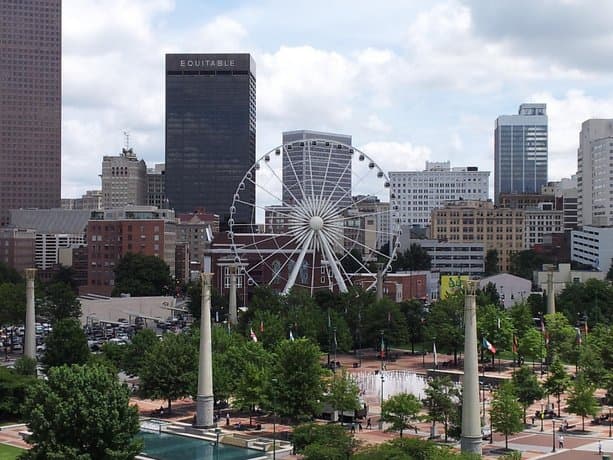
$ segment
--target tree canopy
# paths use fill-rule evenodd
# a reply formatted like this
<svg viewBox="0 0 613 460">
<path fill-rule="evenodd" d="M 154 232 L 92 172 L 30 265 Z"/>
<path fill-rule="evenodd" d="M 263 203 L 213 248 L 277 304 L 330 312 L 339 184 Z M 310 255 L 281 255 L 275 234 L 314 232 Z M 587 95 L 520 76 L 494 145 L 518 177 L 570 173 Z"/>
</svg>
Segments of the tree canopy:
<svg viewBox="0 0 613 460">
<path fill-rule="evenodd" d="M 397 254 L 397 258 L 392 264 L 392 269 L 395 271 L 407 271 L 430 270 L 431 266 L 431 257 L 427 251 L 418 243 L 412 243 L 409 248 L 402 252 Z"/>
<path fill-rule="evenodd" d="M 24 412 L 28 426 L 32 433 L 30 438 L 33 448 L 25 453 L 24 457 L 30 459 L 78 459 L 82 460 L 133 459 L 141 451 L 142 443 L 134 438 L 139 429 L 138 411 L 136 407 L 128 405 L 130 392 L 125 384 L 120 384 L 116 375 L 103 365 L 80 365 L 56 367 L 50 370 L 47 382 L 39 379 L 29 392 L 24 405 Z"/>
<path fill-rule="evenodd" d="M 159 257 L 146 255 L 139 253 L 127 253 L 117 264 L 114 271 L 115 277 L 115 286 L 113 289 L 113 295 L 118 296 L 124 293 L 134 296 L 156 296 L 165 295 L 174 292 L 174 283 L 170 274 L 170 270 L 167 264 Z"/>
<path fill-rule="evenodd" d="M 421 407 L 421 403 L 419 399 L 412 394 L 406 393 L 399 393 L 389 398 L 383 402 L 381 419 L 385 422 L 390 423 L 390 430 L 397 431 L 402 439 L 404 429 L 413 427 L 418 418 Z"/>
<path fill-rule="evenodd" d="M 522 407 L 517 399 L 514 387 L 511 382 L 503 382 L 498 389 L 494 392 L 494 396 L 491 404 L 491 414 L 492 430 L 505 435 L 505 448 L 508 449 L 508 436 L 515 433 L 519 432 L 523 429 L 522 420 Z"/>
<path fill-rule="evenodd" d="M 87 363 L 90 357 L 90 351 L 88 347 L 87 340 L 80 323 L 76 319 L 69 318 L 57 321 L 52 331 L 45 339 L 45 351 L 42 359 L 42 363 L 47 369 L 58 366 Z"/>
<path fill-rule="evenodd" d="M 499 260 L 498 251 L 495 249 L 489 249 L 486 254 L 485 263 L 485 267 L 484 276 L 490 276 L 499 273 L 500 269 L 499 268 Z"/>
</svg>

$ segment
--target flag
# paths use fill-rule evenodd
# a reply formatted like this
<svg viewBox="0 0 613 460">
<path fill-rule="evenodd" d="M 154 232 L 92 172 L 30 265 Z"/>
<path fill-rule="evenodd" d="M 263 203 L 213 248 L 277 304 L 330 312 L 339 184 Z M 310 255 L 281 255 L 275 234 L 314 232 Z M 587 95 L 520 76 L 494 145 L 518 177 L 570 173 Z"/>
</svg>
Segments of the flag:
<svg viewBox="0 0 613 460">
<path fill-rule="evenodd" d="M 575 328 L 576 332 L 576 344 L 581 345 L 582 343 L 581 331 L 580 328 Z"/>
<path fill-rule="evenodd" d="M 335 330 L 334 335 L 334 343 L 335 351 L 338 346 L 336 332 Z"/>
<path fill-rule="evenodd" d="M 260 332 L 262 332 L 263 334 L 264 330 L 264 325 L 262 320 L 260 323 Z"/>
<path fill-rule="evenodd" d="M 545 331 L 545 346 L 548 347 L 549 345 L 550 338 L 548 333 L 549 332 Z"/>
<path fill-rule="evenodd" d="M 500 329 L 501 325 L 501 321 L 500 318 L 497 318 L 497 329 Z"/>
<path fill-rule="evenodd" d="M 290 341 L 294 341 L 294 337 L 291 329 L 289 332 L 289 339 Z"/>
<path fill-rule="evenodd" d="M 588 331 L 588 326 L 587 319 L 584 323 L 584 329 L 586 337 L 587 337 Z"/>
<path fill-rule="evenodd" d="M 484 348 L 488 350 L 493 354 L 497 353 L 496 352 L 496 348 L 484 337 L 482 341 L 482 344 Z"/>
<path fill-rule="evenodd" d="M 388 311 L 388 315 L 387 319 L 388 323 L 391 323 L 391 311 Z"/>
<path fill-rule="evenodd" d="M 383 359 L 385 355 L 385 346 L 383 337 L 381 337 L 381 342 L 380 353 L 381 359 Z"/>
<path fill-rule="evenodd" d="M 543 317 L 540 318 L 541 327 L 541 331 L 544 335 L 545 333 L 545 326 Z"/>
<path fill-rule="evenodd" d="M 513 353 L 517 353 L 518 351 L 518 339 L 516 335 L 513 335 L 513 340 L 512 349 Z"/>
<path fill-rule="evenodd" d="M 438 364 L 438 360 L 436 347 L 436 343 L 434 341 L 433 344 L 433 350 L 434 362 L 435 368 Z"/>
<path fill-rule="evenodd" d="M 259 341 L 257 339 L 257 337 L 252 328 L 250 330 L 250 336 L 253 341 L 255 342 Z"/>
</svg>

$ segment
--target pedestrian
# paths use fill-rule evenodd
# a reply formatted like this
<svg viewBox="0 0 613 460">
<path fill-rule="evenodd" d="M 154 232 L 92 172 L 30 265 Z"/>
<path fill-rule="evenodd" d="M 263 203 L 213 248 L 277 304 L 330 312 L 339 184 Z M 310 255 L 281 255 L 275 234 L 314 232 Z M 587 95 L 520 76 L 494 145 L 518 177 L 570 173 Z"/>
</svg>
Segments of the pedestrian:
<svg viewBox="0 0 613 460">
<path fill-rule="evenodd" d="M 361 432 L 363 431 L 363 428 L 361 420 L 358 424 L 358 431 Z"/>
<path fill-rule="evenodd" d="M 351 433 L 355 433 L 355 422 L 352 422 L 351 425 Z"/>
<path fill-rule="evenodd" d="M 230 426 L 230 415 L 228 411 L 226 414 L 226 426 Z"/>
<path fill-rule="evenodd" d="M 561 435 L 559 437 L 559 447 L 560 449 L 564 448 L 564 437 L 565 436 Z"/>
<path fill-rule="evenodd" d="M 602 455 L 602 441 L 600 440 L 598 440 L 598 455 Z"/>
<path fill-rule="evenodd" d="M 367 424 L 366 428 L 370 430 L 371 428 L 372 430 L 371 418 L 369 418 L 371 417 L 367 418 Z"/>
</svg>

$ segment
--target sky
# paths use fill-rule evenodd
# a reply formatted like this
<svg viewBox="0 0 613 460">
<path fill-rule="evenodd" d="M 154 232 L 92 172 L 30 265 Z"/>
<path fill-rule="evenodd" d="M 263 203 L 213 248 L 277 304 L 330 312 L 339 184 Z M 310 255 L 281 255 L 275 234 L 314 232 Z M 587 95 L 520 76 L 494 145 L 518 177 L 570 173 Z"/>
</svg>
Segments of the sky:
<svg viewBox="0 0 613 460">
<path fill-rule="evenodd" d="M 581 123 L 590 118 L 613 118 L 613 30 L 610 26 L 613 2 L 605 0 L 430 0 L 379 0 L 288 1 L 284 0 L 63 0 L 63 66 L 62 197 L 78 197 L 87 190 L 99 188 L 102 156 L 117 155 L 125 144 L 124 130 L 130 132 L 130 147 L 151 166 L 164 161 L 164 53 L 248 52 L 254 56 L 257 69 L 257 158 L 281 143 L 281 132 L 299 128 L 352 134 L 354 145 L 370 155 L 384 171 L 423 170 L 426 161 L 451 161 L 452 166 L 478 166 L 480 170 L 493 171 L 493 135 L 496 116 L 515 113 L 522 102 L 546 102 L 549 119 L 549 180 L 558 180 L 576 173 L 576 153 Z"/>
</svg>

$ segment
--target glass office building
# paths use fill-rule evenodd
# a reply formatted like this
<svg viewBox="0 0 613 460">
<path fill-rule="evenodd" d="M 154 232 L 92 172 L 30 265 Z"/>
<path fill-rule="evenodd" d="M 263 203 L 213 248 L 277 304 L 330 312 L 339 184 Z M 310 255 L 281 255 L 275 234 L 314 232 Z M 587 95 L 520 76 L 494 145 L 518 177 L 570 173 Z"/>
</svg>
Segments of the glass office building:
<svg viewBox="0 0 613 460">
<path fill-rule="evenodd" d="M 548 119 L 546 113 L 546 104 L 521 104 L 517 115 L 502 115 L 497 118 L 495 129 L 495 198 L 498 203 L 500 193 L 511 193 L 515 194 L 528 193 L 540 193 L 541 187 L 547 183 L 548 154 Z"/>
<path fill-rule="evenodd" d="M 166 54 L 166 136 L 165 140 L 166 192 L 170 205 L 177 212 L 190 212 L 203 207 L 208 213 L 219 214 L 222 227 L 227 219 L 233 196 L 243 176 L 255 160 L 256 124 L 256 93 L 255 62 L 249 54 Z M 235 218 L 236 222 L 253 223 L 253 206 L 238 206 Z M 240 195 L 242 200 L 255 203 L 255 185 L 247 181 Z"/>
</svg>

